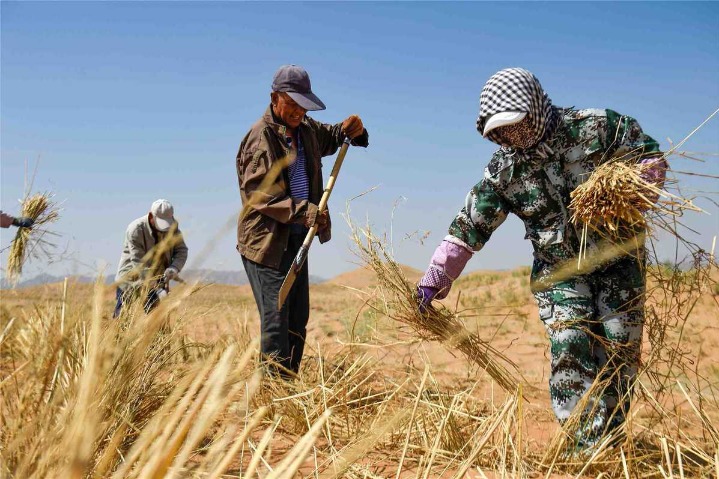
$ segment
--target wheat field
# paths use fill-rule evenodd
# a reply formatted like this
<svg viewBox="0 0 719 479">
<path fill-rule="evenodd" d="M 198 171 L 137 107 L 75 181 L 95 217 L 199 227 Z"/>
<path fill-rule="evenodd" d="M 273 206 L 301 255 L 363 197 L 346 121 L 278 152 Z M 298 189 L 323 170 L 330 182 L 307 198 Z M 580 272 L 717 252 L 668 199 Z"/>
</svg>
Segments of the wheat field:
<svg viewBox="0 0 719 479">
<path fill-rule="evenodd" d="M 667 283 L 650 294 L 641 373 L 624 441 L 580 461 L 559 454 L 565 433 L 552 416 L 547 390 L 548 360 L 547 341 L 528 287 L 528 270 L 474 272 L 460 277 L 444 305 L 459 316 L 468 330 L 483 338 L 515 364 L 523 379 L 513 393 L 498 387 L 484 370 L 440 342 L 419 339 L 412 329 L 393 320 L 378 306 L 379 282 L 371 269 L 363 268 L 311 287 L 312 310 L 301 377 L 290 383 L 263 378 L 257 369 L 258 319 L 249 286 L 181 285 L 148 317 L 137 304 L 117 321 L 111 319 L 115 291 L 108 286 L 67 282 L 2 292 L 0 339 L 0 477 L 226 478 L 237 477 L 459 478 L 540 477 L 716 477 L 719 472 L 719 408 L 716 394 L 719 381 L 719 275 L 714 264 L 693 272 L 656 268 L 652 276 Z M 399 269 L 409 282 L 418 280 L 420 272 L 401 265 Z M 667 302 L 668 283 L 677 300 Z"/>
</svg>

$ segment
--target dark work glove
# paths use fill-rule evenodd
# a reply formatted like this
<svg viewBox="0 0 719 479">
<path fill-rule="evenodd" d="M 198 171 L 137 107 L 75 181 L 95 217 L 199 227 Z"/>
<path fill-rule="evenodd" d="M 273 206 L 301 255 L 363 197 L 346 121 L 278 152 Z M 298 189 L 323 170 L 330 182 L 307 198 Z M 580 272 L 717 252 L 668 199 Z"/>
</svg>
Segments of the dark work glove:
<svg viewBox="0 0 719 479">
<path fill-rule="evenodd" d="M 438 290 L 434 288 L 427 286 L 417 286 L 417 299 L 418 307 L 421 313 L 425 313 L 430 306 L 432 301 Z"/>
<path fill-rule="evenodd" d="M 34 225 L 34 220 L 28 217 L 15 217 L 12 222 L 13 225 L 19 228 L 30 228 Z"/>
</svg>

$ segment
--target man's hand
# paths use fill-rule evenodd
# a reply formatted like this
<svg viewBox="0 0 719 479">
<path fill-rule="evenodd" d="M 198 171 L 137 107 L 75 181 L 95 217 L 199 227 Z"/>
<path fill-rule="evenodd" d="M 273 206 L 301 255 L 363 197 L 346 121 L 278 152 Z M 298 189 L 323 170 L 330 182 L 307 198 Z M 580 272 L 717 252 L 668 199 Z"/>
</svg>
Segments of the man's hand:
<svg viewBox="0 0 719 479">
<path fill-rule="evenodd" d="M 28 217 L 15 217 L 12 222 L 13 225 L 19 228 L 30 228 L 34 225 L 34 220 Z"/>
<path fill-rule="evenodd" d="M 326 208 L 325 210 L 320 213 L 319 210 L 314 218 L 313 222 L 310 215 L 306 215 L 304 221 L 304 226 L 311 229 L 315 224 L 318 225 L 318 231 L 323 231 L 327 227 L 329 220 L 328 212 Z"/>
<path fill-rule="evenodd" d="M 168 267 L 165 271 L 164 274 L 165 278 L 169 281 L 170 280 L 175 280 L 179 277 L 179 272 L 176 268 L 172 267 Z"/>
<path fill-rule="evenodd" d="M 329 217 L 328 210 L 326 209 L 318 214 L 315 222 L 318 226 L 318 233 L 324 232 L 329 226 Z"/>
<path fill-rule="evenodd" d="M 329 221 L 329 215 L 327 209 L 326 209 L 319 213 L 317 214 L 315 222 L 318 225 L 319 229 L 323 229 L 322 228 L 327 226 Z"/>
<path fill-rule="evenodd" d="M 421 313 L 425 313 L 430 306 L 432 301 L 438 290 L 434 288 L 427 286 L 417 286 L 417 304 L 419 309 Z"/>
<path fill-rule="evenodd" d="M 363 134 L 364 128 L 362 121 L 358 115 L 352 115 L 343 121 L 342 126 L 342 130 L 351 140 Z"/>
</svg>

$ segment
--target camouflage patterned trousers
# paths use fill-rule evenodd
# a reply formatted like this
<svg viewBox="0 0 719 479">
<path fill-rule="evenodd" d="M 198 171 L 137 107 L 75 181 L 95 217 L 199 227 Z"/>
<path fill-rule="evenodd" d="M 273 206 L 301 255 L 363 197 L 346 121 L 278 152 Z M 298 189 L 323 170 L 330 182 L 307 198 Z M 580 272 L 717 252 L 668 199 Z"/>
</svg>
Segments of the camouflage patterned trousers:
<svg viewBox="0 0 719 479">
<path fill-rule="evenodd" d="M 554 283 L 542 290 L 537 287 L 537 281 L 546 275 L 551 266 L 539 260 L 535 260 L 532 275 L 533 293 L 538 303 L 540 317 L 546 328 L 550 340 L 551 354 L 551 367 L 549 386 L 552 407 L 558 419 L 563 425 L 588 391 L 585 405 L 573 432 L 577 447 L 588 447 L 597 443 L 604 434 L 620 426 L 628 413 L 632 383 L 638 369 L 641 347 L 645 283 L 642 260 L 631 257 L 624 257 L 591 273 Z"/>
</svg>

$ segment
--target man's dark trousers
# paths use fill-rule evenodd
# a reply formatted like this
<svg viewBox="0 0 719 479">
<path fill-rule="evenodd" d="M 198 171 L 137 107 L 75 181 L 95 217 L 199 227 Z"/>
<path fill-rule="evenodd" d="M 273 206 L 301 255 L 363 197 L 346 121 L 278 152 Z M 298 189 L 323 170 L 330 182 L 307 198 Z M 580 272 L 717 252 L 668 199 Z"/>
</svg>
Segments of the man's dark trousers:
<svg viewBox="0 0 719 479">
<path fill-rule="evenodd" d="M 309 314 L 309 292 L 308 261 L 306 261 L 298 275 L 281 310 L 277 312 L 277 305 L 280 288 L 305 237 L 306 233 L 292 232 L 289 237 L 287 248 L 282 257 L 279 270 L 253 262 L 243 256 L 242 260 L 258 307 L 261 323 L 261 352 L 264 358 L 273 360 L 289 371 L 298 373 L 303 353 Z M 289 375 L 280 369 L 279 374 L 285 376 Z M 277 370 L 268 369 L 272 374 Z"/>
</svg>

